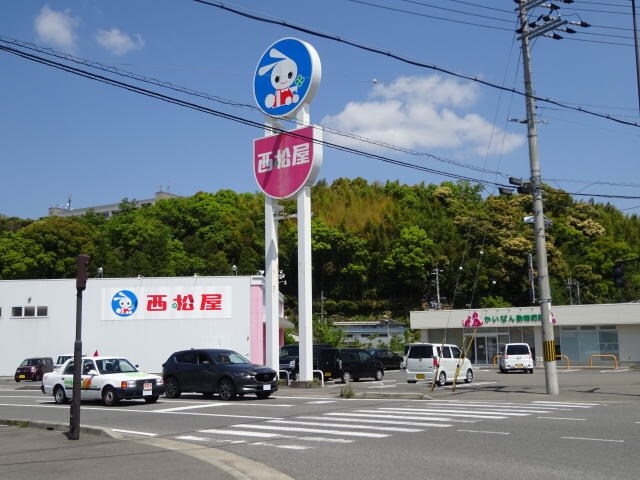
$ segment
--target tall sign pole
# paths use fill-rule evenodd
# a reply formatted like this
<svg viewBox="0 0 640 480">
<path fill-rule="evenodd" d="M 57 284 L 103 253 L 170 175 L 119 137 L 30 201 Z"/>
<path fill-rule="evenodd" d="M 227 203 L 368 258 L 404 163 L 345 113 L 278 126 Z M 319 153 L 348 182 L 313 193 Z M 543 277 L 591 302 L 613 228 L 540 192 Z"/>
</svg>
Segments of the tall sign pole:
<svg viewBox="0 0 640 480">
<path fill-rule="evenodd" d="M 79 440 L 80 422 L 81 380 L 82 356 L 82 342 L 81 338 L 82 320 L 82 293 L 85 289 L 88 278 L 90 257 L 84 253 L 77 256 L 76 286 L 77 294 L 76 319 L 76 334 L 74 344 L 74 362 L 73 385 L 73 392 L 70 410 L 70 429 L 67 437 L 72 440 Z"/>
<path fill-rule="evenodd" d="M 538 273 L 539 300 L 541 312 L 546 390 L 548 394 L 559 395 L 554 335 L 550 312 L 551 296 L 549 281 L 542 193 L 542 179 L 538 156 L 537 135 L 535 116 L 535 112 L 530 61 L 528 26 L 526 15 L 527 2 L 520 1 L 519 6 L 519 19 L 522 30 L 521 37 L 525 88 L 529 151 L 534 221 L 537 267 Z"/>
<path fill-rule="evenodd" d="M 321 79 L 321 66 L 318 54 L 310 44 L 294 38 L 284 38 L 271 45 L 259 60 L 254 77 L 254 94 L 257 105 L 265 114 L 265 138 L 254 140 L 253 167 L 256 181 L 265 195 L 265 285 L 267 298 L 266 357 L 268 366 L 279 370 L 279 309 L 277 223 L 275 216 L 279 199 L 297 198 L 298 217 L 298 276 L 300 359 L 300 381 L 312 381 L 312 348 L 311 221 L 310 188 L 317 178 L 322 161 L 322 132 L 319 127 L 311 125 L 308 106 L 315 95 Z M 295 118 L 300 128 L 285 132 L 278 120 Z"/>
</svg>

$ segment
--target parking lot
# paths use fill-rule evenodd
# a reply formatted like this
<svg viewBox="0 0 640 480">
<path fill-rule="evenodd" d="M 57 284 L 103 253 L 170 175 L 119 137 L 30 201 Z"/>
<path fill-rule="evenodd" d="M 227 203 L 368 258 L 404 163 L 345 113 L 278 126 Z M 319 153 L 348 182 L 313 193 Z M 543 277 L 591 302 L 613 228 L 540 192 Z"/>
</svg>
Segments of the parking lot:
<svg viewBox="0 0 640 480">
<path fill-rule="evenodd" d="M 541 366 L 536 366 L 533 374 L 521 373 L 500 373 L 497 367 L 487 366 L 475 366 L 475 377 L 473 383 L 448 384 L 444 387 L 432 387 L 431 382 L 419 382 L 415 384 L 408 384 L 403 370 L 387 370 L 382 381 L 378 382 L 372 381 L 352 382 L 350 386 L 351 392 L 354 396 L 376 397 L 395 396 L 421 398 L 438 398 L 450 396 L 467 399 L 495 400 L 499 397 L 504 398 L 503 394 L 508 393 L 510 398 L 522 397 L 526 398 L 536 395 L 543 395 L 547 394 L 545 369 Z M 640 401 L 640 368 L 571 368 L 557 367 L 556 371 L 560 393 L 563 398 L 581 399 L 585 394 L 593 394 L 604 399 L 635 400 Z M 338 381 L 330 381 L 325 384 L 325 389 L 338 395 L 345 390 L 345 385 Z"/>
</svg>

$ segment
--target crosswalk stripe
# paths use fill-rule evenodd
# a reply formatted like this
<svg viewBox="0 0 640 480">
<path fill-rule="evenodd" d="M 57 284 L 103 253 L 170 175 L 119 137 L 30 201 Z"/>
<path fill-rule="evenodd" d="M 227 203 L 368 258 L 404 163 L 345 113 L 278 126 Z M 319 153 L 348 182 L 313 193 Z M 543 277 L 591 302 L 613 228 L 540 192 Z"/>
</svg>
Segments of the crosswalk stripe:
<svg viewBox="0 0 640 480">
<path fill-rule="evenodd" d="M 414 409 L 416 408 L 390 407 L 384 407 L 380 410 L 389 411 L 408 411 L 414 413 L 419 413 L 423 412 L 429 414 L 444 413 L 448 415 L 457 414 L 461 413 L 467 415 L 478 415 L 487 416 L 487 418 L 493 418 L 496 416 L 527 416 L 531 414 L 529 413 L 506 411 L 480 410 L 452 409 L 426 409 L 422 408 Z"/>
<path fill-rule="evenodd" d="M 380 438 L 389 437 L 389 434 L 376 433 L 358 432 L 336 430 L 305 428 L 284 426 L 262 425 L 252 425 L 251 428 L 262 430 L 270 430 L 274 431 L 281 430 L 285 430 L 288 432 L 296 432 L 315 433 L 335 435 L 355 436 L 359 437 Z M 246 427 L 246 425 L 242 425 L 242 427 Z M 231 428 L 234 427 L 232 424 Z"/>
<path fill-rule="evenodd" d="M 452 425 L 441 423 L 417 422 L 410 421 L 388 420 L 384 420 L 377 418 L 372 419 L 362 418 L 353 418 L 348 414 L 343 414 L 336 412 L 334 413 L 330 412 L 322 416 L 302 416 L 297 418 L 300 418 L 314 420 L 324 420 L 328 417 L 335 421 L 350 422 L 370 423 L 383 424 L 402 425 L 424 427 L 447 427 Z M 342 418 L 340 415 L 348 416 L 348 418 Z"/>
<path fill-rule="evenodd" d="M 511 415 L 500 415 L 496 413 L 466 413 L 461 410 L 445 410 L 441 411 L 449 417 L 474 418 L 489 419 L 502 419 L 507 418 Z M 423 412 L 410 409 L 401 409 L 403 408 L 396 409 L 388 408 L 390 409 L 382 409 L 387 412 L 393 412 L 397 414 L 402 413 L 415 415 L 428 414 L 433 414 L 438 411 L 427 411 Z M 363 410 L 359 410 L 359 412 L 370 413 L 374 413 L 371 411 Z M 519 416 L 525 416 L 528 414 L 516 414 Z"/>
<path fill-rule="evenodd" d="M 374 417 L 369 413 L 334 413 L 331 415 L 340 415 L 373 418 L 395 419 L 406 420 L 425 420 L 437 422 L 449 422 L 472 423 L 478 422 L 481 420 L 473 420 L 445 417 L 438 418 L 404 414 L 390 414 L 377 413 Z M 370 412 L 375 412 L 376 410 Z"/>
<path fill-rule="evenodd" d="M 237 435 L 235 436 L 243 435 L 255 437 L 270 438 L 291 438 L 285 435 L 272 433 L 260 432 L 255 432 L 247 430 L 244 431 L 240 430 L 213 429 L 207 429 L 205 430 L 200 430 L 199 433 L 209 433 L 227 435 Z M 252 429 L 255 426 L 251 426 Z M 243 425 L 245 427 L 247 426 Z"/>
<path fill-rule="evenodd" d="M 367 425 L 345 424 L 321 422 L 313 422 L 289 420 L 272 420 L 267 423 L 284 423 L 288 425 L 304 425 L 313 426 L 330 427 L 373 430 L 382 431 L 390 431 L 410 433 L 420 432 L 424 430 L 420 429 L 414 428 L 375 426 Z"/>
</svg>

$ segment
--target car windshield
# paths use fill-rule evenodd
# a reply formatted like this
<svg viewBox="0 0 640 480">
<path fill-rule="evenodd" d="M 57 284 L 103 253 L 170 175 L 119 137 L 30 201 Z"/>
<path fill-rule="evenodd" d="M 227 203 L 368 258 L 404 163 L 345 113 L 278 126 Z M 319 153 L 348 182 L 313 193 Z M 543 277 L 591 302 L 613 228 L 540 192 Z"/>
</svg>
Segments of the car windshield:
<svg viewBox="0 0 640 480">
<path fill-rule="evenodd" d="M 216 352 L 213 357 L 215 362 L 219 364 L 252 364 L 249 360 L 240 354 L 236 352 L 232 351 Z"/>
<path fill-rule="evenodd" d="M 525 345 L 508 345 L 507 348 L 507 355 L 528 355 L 529 353 L 529 348 Z"/>
<path fill-rule="evenodd" d="M 431 358 L 433 355 L 433 349 L 431 345 L 421 345 L 417 346 L 412 346 L 408 353 L 408 358 Z"/>
<path fill-rule="evenodd" d="M 95 361 L 98 368 L 98 371 L 102 374 L 125 373 L 139 371 L 129 361 L 123 358 L 107 358 L 103 359 L 99 359 Z"/>
<path fill-rule="evenodd" d="M 295 345 L 288 345 L 290 346 L 285 346 L 281 347 L 279 355 L 282 356 L 297 356 L 299 353 L 299 346 Z"/>
<path fill-rule="evenodd" d="M 20 366 L 36 366 L 40 364 L 41 363 L 43 363 L 41 359 L 37 358 L 28 358 L 30 359 L 25 359 L 21 364 Z"/>
</svg>

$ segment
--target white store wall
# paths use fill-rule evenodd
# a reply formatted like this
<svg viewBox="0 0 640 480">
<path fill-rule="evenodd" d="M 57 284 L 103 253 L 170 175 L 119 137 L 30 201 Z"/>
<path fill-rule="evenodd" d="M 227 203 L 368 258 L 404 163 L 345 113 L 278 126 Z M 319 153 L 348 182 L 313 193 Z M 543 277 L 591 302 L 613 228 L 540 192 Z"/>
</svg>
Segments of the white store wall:
<svg viewBox="0 0 640 480">
<path fill-rule="evenodd" d="M 88 356 L 97 351 L 102 355 L 120 355 L 128 358 L 147 372 L 161 372 L 163 362 L 176 350 L 201 347 L 220 347 L 233 349 L 253 360 L 263 357 L 263 341 L 262 332 L 263 312 L 251 312 L 252 305 L 262 306 L 262 302 L 252 302 L 251 296 L 262 291 L 263 277 L 239 276 L 223 277 L 109 278 L 90 278 L 82 296 L 82 349 Z M 76 330 L 77 293 L 74 279 L 49 280 L 0 281 L 0 376 L 13 376 L 17 365 L 25 358 L 35 356 L 51 356 L 54 360 L 60 353 L 73 353 Z M 115 292 L 127 290 L 140 297 L 137 310 L 131 316 L 118 316 L 113 310 L 111 301 Z M 12 316 L 13 307 L 30 307 L 48 307 L 46 316 L 38 317 Z M 164 312 L 145 311 L 149 296 L 164 294 L 167 304 Z M 193 294 L 195 308 L 191 311 L 176 311 L 174 296 Z M 199 308 L 205 291 L 217 295 L 218 302 L 208 310 Z M 253 326 L 253 339 L 251 322 L 260 322 Z"/>
</svg>

